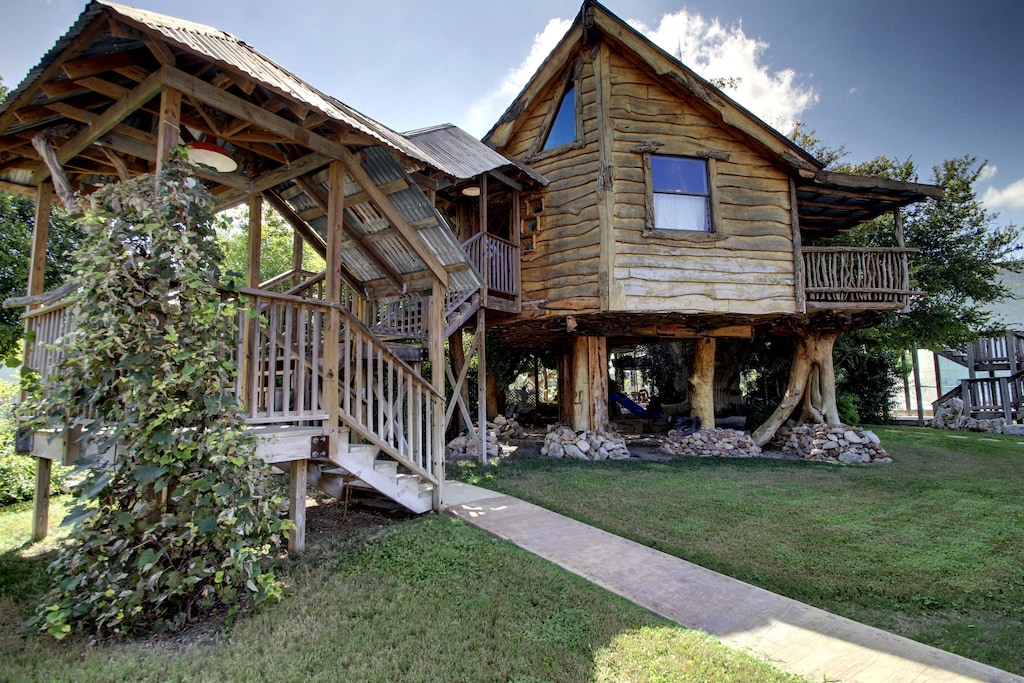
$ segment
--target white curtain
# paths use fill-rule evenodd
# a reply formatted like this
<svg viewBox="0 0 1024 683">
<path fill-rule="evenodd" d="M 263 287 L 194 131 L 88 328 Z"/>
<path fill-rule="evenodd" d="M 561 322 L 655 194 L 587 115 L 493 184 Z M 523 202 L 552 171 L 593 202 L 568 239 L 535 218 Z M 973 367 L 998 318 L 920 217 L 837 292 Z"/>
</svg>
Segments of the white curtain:
<svg viewBox="0 0 1024 683">
<path fill-rule="evenodd" d="M 701 196 L 654 193 L 655 229 L 665 229 L 709 231 L 707 205 L 707 198 Z"/>
</svg>

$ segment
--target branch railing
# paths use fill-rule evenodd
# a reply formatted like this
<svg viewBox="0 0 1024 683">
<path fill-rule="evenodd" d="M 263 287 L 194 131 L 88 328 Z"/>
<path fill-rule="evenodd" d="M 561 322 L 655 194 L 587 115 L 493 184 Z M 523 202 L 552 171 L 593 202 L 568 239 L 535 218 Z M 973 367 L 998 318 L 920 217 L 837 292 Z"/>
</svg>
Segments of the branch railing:
<svg viewBox="0 0 1024 683">
<path fill-rule="evenodd" d="M 825 307 L 844 308 L 869 308 L 881 305 L 902 307 L 906 305 L 910 296 L 917 293 L 910 288 L 908 255 L 916 250 L 907 248 L 817 247 L 802 247 L 804 266 L 804 290 L 808 304 L 817 304 Z"/>
</svg>

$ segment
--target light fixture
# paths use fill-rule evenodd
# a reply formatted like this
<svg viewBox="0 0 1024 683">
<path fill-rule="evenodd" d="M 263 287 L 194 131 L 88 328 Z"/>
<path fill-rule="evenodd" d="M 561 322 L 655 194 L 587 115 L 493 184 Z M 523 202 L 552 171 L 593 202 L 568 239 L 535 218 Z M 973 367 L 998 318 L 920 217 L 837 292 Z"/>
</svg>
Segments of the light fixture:
<svg viewBox="0 0 1024 683">
<path fill-rule="evenodd" d="M 235 171 L 239 165 L 225 148 L 210 142 L 197 141 L 191 143 L 188 148 L 187 158 L 191 163 L 206 166 L 222 173 L 229 173 Z"/>
<path fill-rule="evenodd" d="M 479 197 L 481 193 L 480 186 L 470 185 L 462 188 L 462 194 L 468 197 Z"/>
</svg>

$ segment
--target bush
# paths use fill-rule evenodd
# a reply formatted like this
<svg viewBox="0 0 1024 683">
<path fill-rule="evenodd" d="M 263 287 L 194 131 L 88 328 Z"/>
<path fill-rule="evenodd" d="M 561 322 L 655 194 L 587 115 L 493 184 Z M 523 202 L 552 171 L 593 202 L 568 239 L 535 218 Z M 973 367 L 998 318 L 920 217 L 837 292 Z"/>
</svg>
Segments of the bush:
<svg viewBox="0 0 1024 683">
<path fill-rule="evenodd" d="M 33 498 L 35 487 L 35 463 L 33 458 L 15 453 L 15 438 L 17 425 L 13 410 L 17 389 L 15 384 L 0 380 L 0 507 Z M 62 482 L 66 468 L 54 467 L 51 476 L 51 493 L 60 493 L 65 491 Z"/>
</svg>

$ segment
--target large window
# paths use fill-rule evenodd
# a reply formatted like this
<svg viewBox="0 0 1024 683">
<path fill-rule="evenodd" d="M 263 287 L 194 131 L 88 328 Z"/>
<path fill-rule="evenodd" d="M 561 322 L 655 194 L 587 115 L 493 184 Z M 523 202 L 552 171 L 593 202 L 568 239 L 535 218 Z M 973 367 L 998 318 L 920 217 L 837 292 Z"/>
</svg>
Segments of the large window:
<svg viewBox="0 0 1024 683">
<path fill-rule="evenodd" d="M 575 87 L 569 86 L 563 96 L 549 132 L 542 149 L 544 151 L 577 141 L 576 109 L 575 100 Z"/>
<path fill-rule="evenodd" d="M 652 154 L 650 158 L 651 183 L 654 213 L 654 228 L 661 230 L 711 231 L 711 199 L 707 159 Z"/>
</svg>

